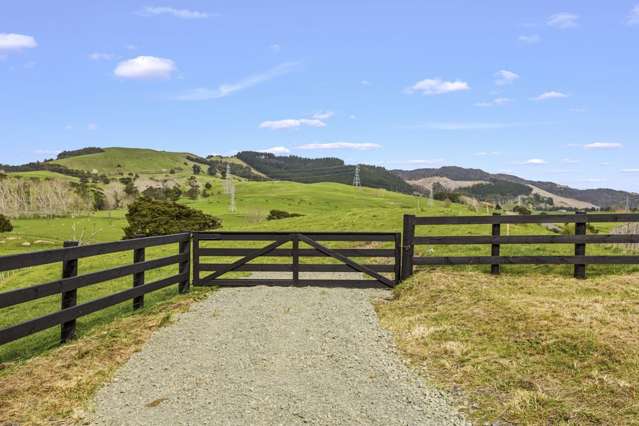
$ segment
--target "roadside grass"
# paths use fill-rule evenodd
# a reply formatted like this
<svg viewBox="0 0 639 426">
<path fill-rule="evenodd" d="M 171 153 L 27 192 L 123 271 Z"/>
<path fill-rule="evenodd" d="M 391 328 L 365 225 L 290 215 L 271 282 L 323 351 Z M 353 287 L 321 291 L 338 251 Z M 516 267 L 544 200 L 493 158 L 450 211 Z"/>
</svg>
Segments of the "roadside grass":
<svg viewBox="0 0 639 426">
<path fill-rule="evenodd" d="M 138 311 L 115 317 L 101 326 L 92 329 L 80 338 L 62 346 L 58 346 L 28 360 L 0 364 L 0 424 L 40 425 L 61 424 L 71 424 L 84 421 L 91 408 L 90 402 L 95 391 L 104 383 L 110 379 L 118 367 L 126 362 L 134 352 L 138 352 L 155 330 L 171 322 L 176 314 L 186 311 L 192 303 L 208 295 L 211 290 L 198 288 L 185 295 L 181 295 L 162 301 Z"/>
<path fill-rule="evenodd" d="M 598 277 L 584 281 L 565 277 L 534 274 L 494 277 L 483 273 L 447 271 L 439 269 L 418 274 L 395 289 L 394 300 L 377 302 L 376 308 L 382 325 L 394 333 L 397 345 L 419 372 L 440 387 L 457 395 L 470 418 L 478 422 L 506 422 L 514 424 L 639 424 L 639 274 Z"/>
</svg>

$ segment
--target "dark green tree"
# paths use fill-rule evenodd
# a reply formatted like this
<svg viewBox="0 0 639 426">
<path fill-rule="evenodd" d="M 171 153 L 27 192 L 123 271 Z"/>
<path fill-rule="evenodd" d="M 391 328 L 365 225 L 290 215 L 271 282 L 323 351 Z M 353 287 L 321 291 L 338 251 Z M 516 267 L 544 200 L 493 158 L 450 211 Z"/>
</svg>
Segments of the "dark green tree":
<svg viewBox="0 0 639 426">
<path fill-rule="evenodd" d="M 9 219 L 5 216 L 1 214 L 0 215 L 0 233 L 3 232 L 10 232 L 14 229 Z"/>
<path fill-rule="evenodd" d="M 163 235 L 185 232 L 211 230 L 221 227 L 221 220 L 196 209 L 170 201 L 153 200 L 145 197 L 140 197 L 129 206 L 126 216 L 129 225 L 124 229 L 125 238 L 133 238 L 142 236 Z"/>
</svg>

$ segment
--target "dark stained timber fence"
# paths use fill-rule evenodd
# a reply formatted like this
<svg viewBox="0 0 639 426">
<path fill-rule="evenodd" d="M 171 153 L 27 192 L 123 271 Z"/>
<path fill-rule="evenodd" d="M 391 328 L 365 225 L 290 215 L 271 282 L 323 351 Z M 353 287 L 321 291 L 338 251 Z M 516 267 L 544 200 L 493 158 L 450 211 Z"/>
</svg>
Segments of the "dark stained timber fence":
<svg viewBox="0 0 639 426">
<path fill-rule="evenodd" d="M 323 232 L 299 233 L 277 232 L 200 232 L 193 235 L 194 267 L 194 285 L 244 286 L 249 285 L 361 285 L 382 284 L 389 287 L 396 285 L 400 280 L 401 233 L 331 233 Z M 348 279 L 300 279 L 300 272 L 358 272 L 373 279 L 352 280 Z M 222 278 L 226 273 L 239 271 L 246 272 L 291 272 L 291 279 Z M 323 244 L 327 241 L 341 241 L 367 243 L 392 243 L 393 248 L 328 248 Z M 262 248 L 213 247 L 206 247 L 201 244 L 211 241 L 230 242 L 235 245 L 239 242 L 266 242 Z M 336 259 L 342 264 L 318 264 L 300 263 L 300 258 L 310 258 L 325 257 Z M 261 257 L 291 257 L 290 263 L 248 263 Z M 361 264 L 351 258 L 387 258 L 387 263 Z M 219 263 L 221 258 L 240 257 L 240 259 L 231 263 Z M 203 263 L 202 257 L 214 257 L 213 263 Z M 393 279 L 386 278 L 383 273 L 392 273 Z M 280 248 L 287 243 L 291 243 L 291 248 Z M 300 243 L 305 244 L 309 248 L 300 248 Z M 202 272 L 212 272 L 204 278 Z"/>
<path fill-rule="evenodd" d="M 574 277 L 579 278 L 586 278 L 586 264 L 639 264 L 639 256 L 622 255 L 590 256 L 586 255 L 586 244 L 639 243 L 639 235 L 611 235 L 587 234 L 587 223 L 620 223 L 639 222 L 639 214 L 587 214 L 579 212 L 575 214 L 552 215 L 490 216 L 418 217 L 409 215 L 404 215 L 402 267 L 402 279 L 411 276 L 415 265 L 491 265 L 492 274 L 499 274 L 501 265 L 508 264 L 549 264 L 556 265 L 563 264 L 574 265 Z M 574 244 L 574 256 L 500 256 L 500 246 L 504 244 Z M 575 224 L 575 235 L 527 235 L 507 236 L 501 235 L 501 224 L 543 224 L 546 223 L 568 223 Z M 490 245 L 490 256 L 442 256 L 415 257 L 415 245 L 479 245 Z M 416 227 L 429 225 L 490 225 L 490 235 L 482 236 L 416 236 Z"/>
<path fill-rule="evenodd" d="M 0 257 L 0 272 L 43 265 L 59 263 L 62 267 L 62 275 L 61 279 L 46 283 L 0 293 L 0 309 L 24 303 L 56 294 L 61 294 L 61 307 L 59 311 L 12 326 L 0 330 L 0 345 L 61 324 L 61 341 L 64 342 L 74 337 L 76 328 L 76 319 L 128 300 L 133 299 L 133 310 L 143 307 L 145 294 L 176 284 L 180 293 L 188 292 L 190 277 L 190 233 L 173 235 L 152 237 L 81 246 L 74 242 L 66 242 L 64 248 L 13 255 Z M 134 263 L 109 269 L 78 276 L 79 259 L 132 250 Z M 77 304 L 77 289 L 132 275 L 132 288 L 81 304 Z M 145 248 L 179 243 L 179 249 L 176 255 L 145 261 Z M 146 284 L 144 277 L 145 271 L 178 264 L 178 274 Z"/>
</svg>

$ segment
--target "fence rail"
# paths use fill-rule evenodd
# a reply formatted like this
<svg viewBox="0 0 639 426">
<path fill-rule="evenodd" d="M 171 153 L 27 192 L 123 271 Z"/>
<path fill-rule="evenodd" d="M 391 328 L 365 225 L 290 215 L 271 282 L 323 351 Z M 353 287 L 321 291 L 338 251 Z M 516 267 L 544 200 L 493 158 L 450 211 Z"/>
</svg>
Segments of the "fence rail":
<svg viewBox="0 0 639 426">
<path fill-rule="evenodd" d="M 193 235 L 194 271 L 194 285 L 242 286 L 247 285 L 369 285 L 377 281 L 389 286 L 395 285 L 400 279 L 401 235 L 397 233 L 333 232 L 290 233 L 286 232 L 200 232 Z M 300 279 L 299 272 L 359 272 L 373 277 L 373 280 L 327 279 Z M 394 249 L 375 248 L 335 248 L 329 249 L 319 244 L 318 241 L 380 243 L 394 242 Z M 222 278 L 226 273 L 237 272 L 292 272 L 290 279 Z M 272 242 L 263 248 L 205 247 L 201 244 L 212 241 Z M 315 258 L 320 257 L 335 258 L 343 264 L 312 264 L 300 263 L 300 258 Z M 390 258 L 391 262 L 384 264 L 360 264 L 353 261 L 350 257 L 377 258 Z M 248 263 L 260 257 L 291 257 L 291 263 Z M 233 263 L 220 263 L 220 257 L 243 257 Z M 389 280 L 379 273 L 393 273 L 393 279 Z M 286 243 L 292 243 L 292 248 L 279 248 Z M 300 248 L 300 243 L 308 244 L 311 248 Z M 202 272 L 213 272 L 209 275 L 202 278 Z M 205 256 L 213 259 L 206 262 Z"/>
<path fill-rule="evenodd" d="M 574 265 L 574 277 L 579 278 L 586 278 L 586 264 L 639 264 L 639 256 L 586 256 L 586 244 L 598 244 L 635 243 L 639 242 L 639 234 L 623 235 L 603 235 L 587 234 L 587 223 L 639 222 L 639 214 L 586 214 L 578 211 L 575 215 L 539 215 L 503 216 L 496 214 L 492 216 L 417 217 L 412 215 L 404 215 L 402 266 L 402 279 L 412 275 L 415 265 L 491 265 L 491 273 L 499 275 L 501 264 L 558 264 Z M 574 244 L 574 256 L 500 256 L 500 246 L 509 244 Z M 545 224 L 548 223 L 575 223 L 575 235 L 528 235 L 506 236 L 501 235 L 501 224 Z M 490 245 L 490 255 L 482 256 L 415 256 L 416 245 Z M 428 225 L 483 225 L 491 225 L 490 235 L 480 236 L 416 236 L 416 227 Z"/>
<path fill-rule="evenodd" d="M 61 324 L 61 341 L 64 342 L 74 337 L 76 330 L 76 319 L 133 298 L 133 308 L 138 309 L 143 306 L 145 294 L 176 284 L 181 293 L 188 291 L 190 278 L 190 234 L 185 233 L 176 235 L 142 238 L 83 246 L 78 246 L 76 242 L 65 242 L 65 248 L 0 257 L 0 272 L 61 262 L 63 277 L 54 281 L 0 293 L 0 309 L 28 302 L 57 294 L 61 295 L 61 310 L 15 325 L 0 330 L 0 345 Z M 133 263 L 78 276 L 79 259 L 101 255 L 121 252 L 133 250 Z M 81 304 L 77 304 L 77 289 L 132 275 L 132 288 Z M 179 243 L 178 254 L 171 256 L 145 261 L 145 248 Z M 146 271 L 177 264 L 179 265 L 178 274 L 149 283 L 145 283 L 144 275 Z"/>
</svg>

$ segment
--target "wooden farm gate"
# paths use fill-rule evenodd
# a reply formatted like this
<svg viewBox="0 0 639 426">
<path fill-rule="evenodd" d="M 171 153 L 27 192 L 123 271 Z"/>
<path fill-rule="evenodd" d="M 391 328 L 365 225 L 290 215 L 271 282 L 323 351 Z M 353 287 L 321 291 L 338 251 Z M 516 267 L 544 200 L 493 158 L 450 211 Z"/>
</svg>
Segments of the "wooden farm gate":
<svg viewBox="0 0 639 426">
<path fill-rule="evenodd" d="M 199 232 L 193 234 L 193 285 L 241 286 L 254 285 L 313 285 L 360 286 L 381 285 L 393 288 L 400 280 L 401 254 L 401 234 L 397 233 L 323 232 L 292 233 L 288 232 Z M 223 276 L 232 272 L 291 272 L 291 277 L 287 279 L 246 278 L 238 277 L 228 278 Z M 341 276 L 324 278 L 300 278 L 300 273 L 316 273 L 333 272 L 357 272 L 369 279 L 345 279 Z M 308 263 L 299 261 L 306 258 L 335 259 L 341 263 Z M 357 247 L 327 247 L 326 242 L 339 242 L 343 245 L 347 242 L 355 242 Z M 264 257 L 276 259 L 269 263 L 251 263 Z M 354 260 L 354 258 L 369 258 L 369 264 Z M 291 262 L 280 263 L 278 258 L 289 257 Z M 205 263 L 202 258 L 214 258 L 213 262 Z M 206 276 L 202 276 L 202 272 L 212 272 Z M 217 241 L 216 248 L 210 245 Z M 391 278 L 382 274 L 391 274 Z"/>
</svg>

